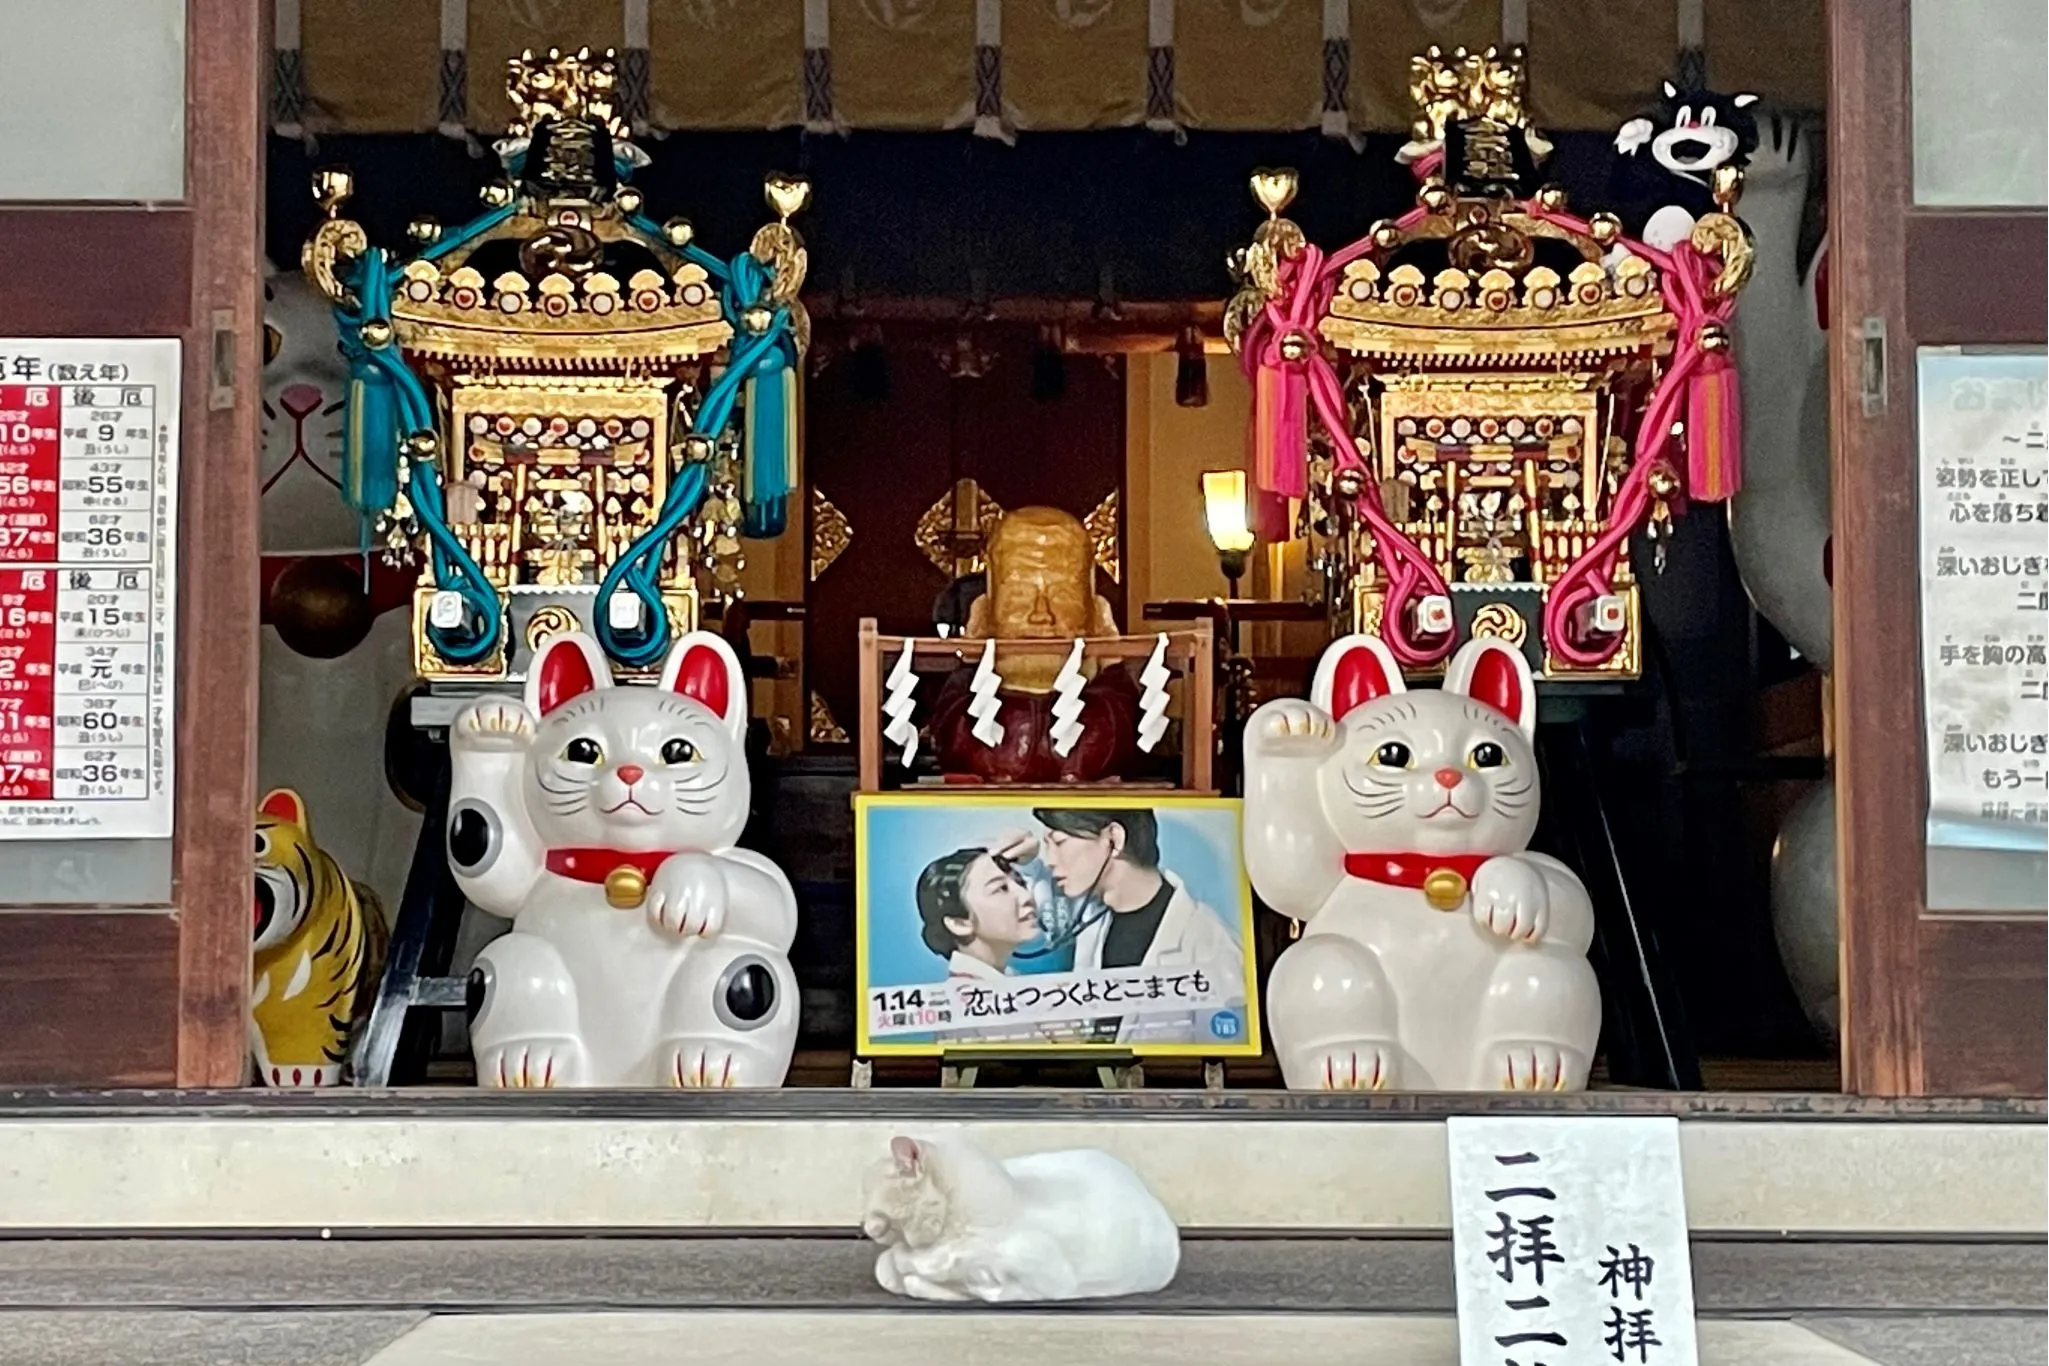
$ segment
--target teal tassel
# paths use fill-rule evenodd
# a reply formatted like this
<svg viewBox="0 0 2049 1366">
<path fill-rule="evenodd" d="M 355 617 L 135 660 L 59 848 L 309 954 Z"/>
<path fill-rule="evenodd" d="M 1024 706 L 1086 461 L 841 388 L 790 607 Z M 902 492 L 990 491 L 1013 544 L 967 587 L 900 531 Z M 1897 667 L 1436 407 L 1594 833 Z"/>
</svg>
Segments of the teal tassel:
<svg viewBox="0 0 2049 1366">
<path fill-rule="evenodd" d="M 789 494 L 795 483 L 795 387 L 791 371 L 782 363 L 749 377 L 744 394 L 744 435 L 743 534 L 756 540 L 778 536 L 787 526 Z"/>
<path fill-rule="evenodd" d="M 366 522 L 394 507 L 398 492 L 400 398 L 393 380 L 374 364 L 360 363 L 352 367 L 344 441 L 342 492 L 346 500 Z"/>
<path fill-rule="evenodd" d="M 768 502 L 743 502 L 742 535 L 751 539 L 771 539 L 781 534 L 787 527 L 787 497 Z"/>
</svg>

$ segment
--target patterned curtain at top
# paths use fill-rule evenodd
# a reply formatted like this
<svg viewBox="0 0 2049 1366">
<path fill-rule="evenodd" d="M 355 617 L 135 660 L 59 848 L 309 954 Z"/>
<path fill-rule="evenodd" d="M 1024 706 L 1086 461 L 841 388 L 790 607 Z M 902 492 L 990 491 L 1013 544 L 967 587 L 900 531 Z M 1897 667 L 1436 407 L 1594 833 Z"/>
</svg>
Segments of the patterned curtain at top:
<svg viewBox="0 0 2049 1366">
<path fill-rule="evenodd" d="M 1678 14 L 1674 0 L 1601 0 L 1597 5 L 1568 0 L 1527 0 L 1530 100 L 1537 123 L 1548 130 L 1614 129 L 1656 98 L 1664 81 L 1674 76 L 1679 40 Z"/>
<path fill-rule="evenodd" d="M 1319 126 L 1324 103 L 1323 56 L 1325 0 L 1178 0 L 1174 6 L 1175 104 L 1178 121 L 1187 127 L 1211 130 L 1287 130 Z"/>
<path fill-rule="evenodd" d="M 1705 9 L 1703 31 L 1708 79 L 1718 91 L 1760 93 L 1774 106 L 1807 111 L 1821 111 L 1826 105 L 1826 38 L 1821 5 L 1814 3 L 1786 3 L 1782 0 L 1699 0 Z"/>
<path fill-rule="evenodd" d="M 805 5 L 798 0 L 650 0 L 651 123 L 658 129 L 752 130 L 789 127 L 804 122 L 802 74 L 805 57 Z"/>
<path fill-rule="evenodd" d="M 620 49 L 623 105 L 637 125 L 654 130 L 804 128 L 821 131 L 972 129 L 983 136 L 1114 127 L 1272 131 L 1318 128 L 1333 138 L 1408 128 L 1407 61 L 1426 46 L 1529 42 L 1533 114 L 1549 131 L 1610 130 L 1636 113 L 1674 73 L 1706 77 L 1720 90 L 1754 90 L 1775 106 L 1817 111 L 1825 101 L 1821 0 L 278 0 L 273 122 L 281 133 L 425 131 L 489 138 L 509 117 L 502 91 L 505 60 L 528 47 Z"/>
<path fill-rule="evenodd" d="M 1021 131 L 1106 128 L 1140 124 L 1146 117 L 1151 0 L 1006 0 L 1002 10 L 1001 85 L 1007 123 Z"/>
<path fill-rule="evenodd" d="M 833 101 L 839 119 L 852 128 L 923 130 L 972 126 L 975 112 L 976 0 L 832 0 L 829 6 Z"/>
<path fill-rule="evenodd" d="M 293 0 L 292 7 L 301 11 L 299 27 L 307 86 L 306 131 L 365 133 L 422 132 L 437 127 L 441 54 L 439 5 L 428 0 L 394 4 L 387 0 Z"/>
</svg>

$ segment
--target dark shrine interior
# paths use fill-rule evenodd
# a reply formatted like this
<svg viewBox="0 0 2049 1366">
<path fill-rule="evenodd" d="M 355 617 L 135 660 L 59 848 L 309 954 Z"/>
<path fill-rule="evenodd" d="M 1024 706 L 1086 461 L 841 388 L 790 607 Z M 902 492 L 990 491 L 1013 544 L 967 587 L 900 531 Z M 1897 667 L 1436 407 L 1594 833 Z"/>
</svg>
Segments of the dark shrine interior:
<svg viewBox="0 0 2049 1366">
<path fill-rule="evenodd" d="M 963 134 L 675 134 L 650 143 L 651 164 L 635 177 L 656 216 L 688 216 L 705 243 L 742 245 L 762 218 L 761 174 L 774 168 L 808 175 L 815 194 L 799 225 L 811 254 L 809 295 L 843 314 L 882 300 L 951 302 L 965 318 L 1002 299 L 1062 300 L 1111 312 L 1130 304 L 1217 303 L 1232 289 L 1224 261 L 1260 219 L 1245 182 L 1256 166 L 1295 166 L 1304 186 L 1291 212 L 1312 241 L 1343 242 L 1411 202 L 1415 182 L 1392 156 L 1400 139 L 1373 135 L 1359 148 L 1315 134 L 1190 133 L 1183 139 L 1139 131 L 1025 134 L 1012 147 Z M 1637 915 L 1657 941 L 1647 948 L 1675 988 L 1682 1016 L 1662 1026 L 1717 1070 L 1681 1079 L 1689 1089 L 1835 1090 L 1833 1058 L 1795 1003 L 1773 939 L 1768 865 L 1775 825 L 1805 783 L 1821 776 L 1818 676 L 1751 607 L 1730 555 L 1724 511 L 1700 506 L 1677 523 L 1660 573 L 1639 544 L 1648 643 L 1642 680 L 1581 703 L 1603 801 Z M 427 214 L 452 225 L 472 217 L 495 164 L 482 150 L 443 136 L 327 136 L 314 145 L 271 138 L 266 233 L 270 261 L 290 269 L 319 212 L 306 189 L 315 167 L 345 163 L 357 176 L 352 211 L 376 242 L 402 241 L 408 220 Z M 793 962 L 806 991 L 807 1048 L 847 1050 L 851 1034 L 852 926 L 848 901 L 827 893 L 852 827 L 840 783 L 852 761 L 816 748 L 762 764 L 757 842 L 812 891 Z M 895 459 L 957 461 L 964 442 L 988 468 L 1001 468 L 1022 424 L 995 421 L 945 430 L 901 412 L 876 414 L 896 427 Z M 1550 175 L 1581 209 L 1598 208 L 1614 156 L 1605 133 L 1558 133 Z M 1028 357 L 1008 346 L 986 379 L 937 381 L 1031 389 Z M 1608 991 L 1629 974 L 1630 946 L 1597 943 L 1596 959 Z M 1058 440 L 1062 406 L 1085 403 L 1075 384 L 1051 398 L 1054 414 L 1029 439 Z M 861 387 L 867 403 L 903 407 L 909 385 Z M 1628 1015 L 1611 1010 L 1602 1050 L 1612 1059 Z M 1820 236 L 1818 195 L 1808 206 L 1803 259 Z M 1787 1064 L 1760 1081 L 1742 1072 L 1752 1064 Z M 1132 627 L 1140 604 L 1122 604 Z"/>
</svg>

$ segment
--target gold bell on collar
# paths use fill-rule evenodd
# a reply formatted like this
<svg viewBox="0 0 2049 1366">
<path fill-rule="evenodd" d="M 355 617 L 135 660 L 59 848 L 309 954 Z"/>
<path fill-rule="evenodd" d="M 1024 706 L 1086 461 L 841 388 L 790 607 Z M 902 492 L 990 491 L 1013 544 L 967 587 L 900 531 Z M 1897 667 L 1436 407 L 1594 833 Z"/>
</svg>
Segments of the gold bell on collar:
<svg viewBox="0 0 2049 1366">
<path fill-rule="evenodd" d="M 1466 899 L 1469 889 L 1468 880 L 1456 870 L 1447 867 L 1433 870 L 1423 879 L 1422 890 L 1427 903 L 1435 909 L 1448 912 L 1457 909 Z"/>
<path fill-rule="evenodd" d="M 639 907 L 647 897 L 648 877 L 638 868 L 626 863 L 612 870 L 603 881 L 607 902 L 616 909 L 626 910 Z"/>
</svg>

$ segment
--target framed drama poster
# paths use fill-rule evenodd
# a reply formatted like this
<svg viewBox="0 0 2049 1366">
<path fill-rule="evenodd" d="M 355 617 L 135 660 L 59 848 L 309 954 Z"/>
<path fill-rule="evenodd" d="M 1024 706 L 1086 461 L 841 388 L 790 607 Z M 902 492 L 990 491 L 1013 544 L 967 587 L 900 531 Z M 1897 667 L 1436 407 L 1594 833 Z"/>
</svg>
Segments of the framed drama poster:
<svg viewBox="0 0 2049 1366">
<path fill-rule="evenodd" d="M 856 796 L 858 1051 L 862 1056 L 927 1055 L 973 1050 L 1110 1052 L 1216 1058 L 1259 1053 L 1252 895 L 1242 862 L 1238 800 L 1159 793 L 1067 795 L 1040 791 L 1027 795 L 943 792 L 864 794 Z"/>
</svg>

